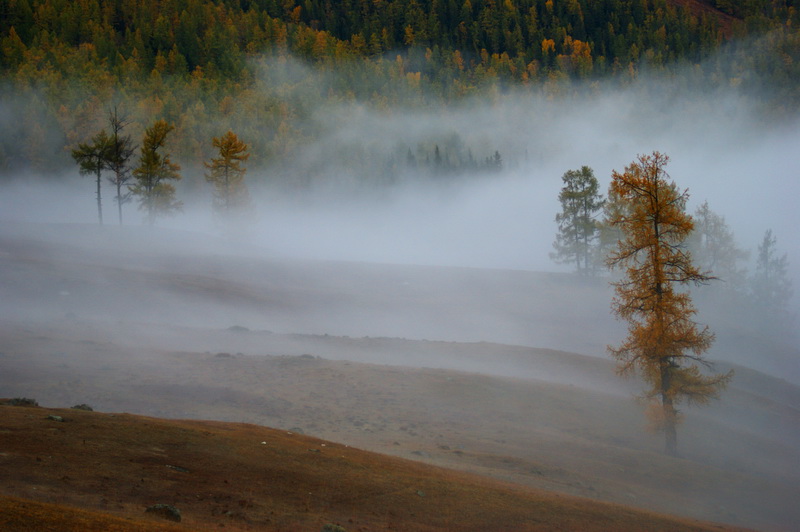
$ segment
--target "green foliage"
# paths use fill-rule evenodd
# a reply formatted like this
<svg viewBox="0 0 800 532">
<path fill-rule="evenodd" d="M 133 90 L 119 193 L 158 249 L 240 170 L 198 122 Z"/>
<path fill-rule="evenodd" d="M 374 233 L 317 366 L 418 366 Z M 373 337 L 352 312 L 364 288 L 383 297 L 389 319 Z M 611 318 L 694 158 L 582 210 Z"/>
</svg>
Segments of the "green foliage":
<svg viewBox="0 0 800 532">
<path fill-rule="evenodd" d="M 146 130 L 139 160 L 139 166 L 132 171 L 136 182 L 130 189 L 133 195 L 139 197 L 140 209 L 145 211 L 148 223 L 152 225 L 158 216 L 169 214 L 181 209 L 182 203 L 175 199 L 175 187 L 167 181 L 180 179 L 180 166 L 172 162 L 169 154 L 163 154 L 167 137 L 174 127 L 163 120 L 159 120 Z"/>
<path fill-rule="evenodd" d="M 252 72 L 246 58 L 252 54 L 283 50 L 312 61 L 326 63 L 356 56 L 378 57 L 387 52 L 408 50 L 402 54 L 416 64 L 421 50 L 434 68 L 412 64 L 413 71 L 427 71 L 434 82 L 445 82 L 454 74 L 463 81 L 488 76 L 508 77 L 524 81 L 556 69 L 577 78 L 608 74 L 640 61 L 659 66 L 681 58 L 697 61 L 737 24 L 747 32 L 746 18 L 760 16 L 772 27 L 796 15 L 782 3 L 753 3 L 735 19 L 721 16 L 697 16 L 677 3 L 664 0 L 576 0 L 556 3 L 537 0 L 521 0 L 500 2 L 477 0 L 460 8 L 453 2 L 388 0 L 377 2 L 330 2 L 323 0 L 268 2 L 155 0 L 106 4 L 93 0 L 15 0 L 0 28 L 3 39 L 1 67 L 12 70 L 32 61 L 63 71 L 68 57 L 76 48 L 94 64 L 103 66 L 117 76 L 148 76 L 154 72 L 185 77 L 199 68 L 211 76 L 242 81 Z"/>
<path fill-rule="evenodd" d="M 212 207 L 215 213 L 222 221 L 228 221 L 247 213 L 252 206 L 247 187 L 243 180 L 247 169 L 241 165 L 250 157 L 247 145 L 236 136 L 231 130 L 221 137 L 215 137 L 212 141 L 213 146 L 218 149 L 218 156 L 213 158 L 210 162 L 204 163 L 207 169 L 206 180 L 214 186 Z"/>
<path fill-rule="evenodd" d="M 124 115 L 120 115 L 116 106 L 108 114 L 108 121 L 111 131 L 109 138 L 109 146 L 106 163 L 112 175 L 109 179 L 116 189 L 115 200 L 118 206 L 119 225 L 123 224 L 122 205 L 129 201 L 131 194 L 127 187 L 130 176 L 129 161 L 134 152 L 132 141 L 130 135 L 124 134 L 124 130 L 129 124 Z"/>
<path fill-rule="evenodd" d="M 694 215 L 694 230 L 687 241 L 689 249 L 699 269 L 724 282 L 727 289 L 734 291 L 743 291 L 745 286 L 745 270 L 739 263 L 748 258 L 748 253 L 738 248 L 731 230 L 722 216 L 710 210 L 708 202 L 704 202 L 696 211 Z"/>
<path fill-rule="evenodd" d="M 777 240 L 771 229 L 766 231 L 762 240 L 758 247 L 756 266 L 751 282 L 751 297 L 761 312 L 767 314 L 771 320 L 781 320 L 786 318 L 789 303 L 793 292 L 790 280 L 788 276 L 788 255 L 779 253 L 777 246 Z"/>
<path fill-rule="evenodd" d="M 103 130 L 93 137 L 91 143 L 80 143 L 76 149 L 72 150 L 72 157 L 79 166 L 80 175 L 94 175 L 96 178 L 96 196 L 98 211 L 98 220 L 101 226 L 103 222 L 101 188 L 101 177 L 102 171 L 109 168 L 108 163 L 110 156 L 111 144 L 111 140 L 105 130 Z"/>
<path fill-rule="evenodd" d="M 559 263 L 574 263 L 579 274 L 586 275 L 594 271 L 596 262 L 593 258 L 595 248 L 594 244 L 598 236 L 599 229 L 596 217 L 605 203 L 599 191 L 599 183 L 590 167 L 584 166 L 579 170 L 571 170 L 564 173 L 562 179 L 564 186 L 561 190 L 558 198 L 563 210 L 555 216 L 555 220 L 559 226 L 554 244 L 555 252 L 550 255 L 553 260 Z"/>
<path fill-rule="evenodd" d="M 7 404 L 12 406 L 35 407 L 39 406 L 37 400 L 30 398 L 22 397 L 12 398 L 12 399 L 8 400 Z"/>
</svg>

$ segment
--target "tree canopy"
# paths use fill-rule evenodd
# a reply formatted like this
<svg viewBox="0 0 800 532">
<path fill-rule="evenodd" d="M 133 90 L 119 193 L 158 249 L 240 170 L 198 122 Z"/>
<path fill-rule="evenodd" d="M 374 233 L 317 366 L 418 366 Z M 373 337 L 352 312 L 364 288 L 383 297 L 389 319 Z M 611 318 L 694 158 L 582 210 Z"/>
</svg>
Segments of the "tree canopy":
<svg viewBox="0 0 800 532">
<path fill-rule="evenodd" d="M 710 366 L 703 356 L 714 340 L 714 335 L 707 327 L 701 328 L 692 319 L 696 312 L 689 294 L 681 289 L 687 285 L 704 283 L 711 279 L 710 272 L 702 272 L 694 265 L 684 243 L 694 228 L 692 218 L 684 211 L 689 192 L 681 192 L 665 171 L 669 158 L 658 152 L 640 156 L 621 173 L 613 172 L 609 195 L 626 203 L 626 208 L 611 217 L 607 223 L 620 229 L 623 237 L 608 258 L 608 266 L 625 268 L 624 278 L 614 284 L 616 295 L 612 303 L 612 310 L 619 318 L 628 322 L 628 336 L 619 346 L 608 349 L 618 363 L 621 374 L 639 373 L 649 386 L 644 396 L 659 407 L 650 410 L 653 426 L 665 433 L 665 452 L 673 455 L 677 453 L 677 426 L 679 422 L 678 404 L 684 400 L 691 404 L 704 404 L 717 396 L 733 374 L 703 375 L 699 366 Z"/>
<path fill-rule="evenodd" d="M 169 154 L 163 153 L 168 135 L 175 127 L 160 119 L 146 130 L 140 155 L 139 164 L 132 172 L 136 183 L 129 188 L 133 195 L 139 198 L 140 209 L 146 213 L 146 219 L 149 224 L 153 225 L 158 217 L 169 214 L 181 209 L 182 203 L 175 199 L 175 187 L 169 181 L 180 180 L 180 166 L 172 162 Z"/>
<path fill-rule="evenodd" d="M 207 169 L 206 180 L 213 185 L 213 201 L 212 206 L 215 214 L 224 221 L 230 221 L 235 217 L 243 214 L 251 208 L 251 202 L 247 187 L 244 181 L 246 170 L 242 165 L 251 156 L 247 151 L 247 145 L 229 130 L 225 135 L 213 138 L 212 143 L 214 147 L 218 149 L 218 156 L 205 163 Z"/>
<path fill-rule="evenodd" d="M 603 207 L 604 201 L 599 191 L 599 183 L 590 167 L 584 166 L 579 170 L 569 170 L 562 175 L 564 185 L 559 194 L 562 211 L 554 217 L 559 229 L 553 246 L 555 250 L 550 256 L 558 263 L 575 263 L 577 272 L 584 275 L 594 272 L 595 261 L 593 256 L 596 248 L 595 241 L 598 237 L 599 230 L 596 217 Z"/>
</svg>

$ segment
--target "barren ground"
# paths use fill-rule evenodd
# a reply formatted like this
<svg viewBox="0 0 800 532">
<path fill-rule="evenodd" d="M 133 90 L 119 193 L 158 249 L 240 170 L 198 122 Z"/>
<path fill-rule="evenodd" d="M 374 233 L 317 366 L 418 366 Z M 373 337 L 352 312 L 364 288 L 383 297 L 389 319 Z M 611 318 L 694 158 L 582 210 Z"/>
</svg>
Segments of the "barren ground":
<svg viewBox="0 0 800 532">
<path fill-rule="evenodd" d="M 66 407 L 85 402 L 102 413 L 128 413 L 172 419 L 242 422 L 258 426 L 182 421 L 171 424 L 154 419 L 67 410 L 64 423 L 47 420 L 48 410 L 0 407 L 0 493 L 30 501 L 65 504 L 140 518 L 147 501 L 181 505 L 186 526 L 316 530 L 327 522 L 338 522 L 349 529 L 524 529 L 523 525 L 616 529 L 626 521 L 634 529 L 657 529 L 624 508 L 572 500 L 573 496 L 731 525 L 771 530 L 791 530 L 800 520 L 800 390 L 792 383 L 742 366 L 721 401 L 702 409 L 687 409 L 679 434 L 681 459 L 661 455 L 662 439 L 647 432 L 642 408 L 633 398 L 639 383 L 618 378 L 600 346 L 618 339 L 618 326 L 597 310 L 608 293 L 602 285 L 577 285 L 564 276 L 518 272 L 290 261 L 235 254 L 184 235 L 166 235 L 155 248 L 144 234 L 63 227 L 7 227 L 0 238 L 0 397 L 34 397 L 45 407 Z M 260 455 L 266 449 L 279 454 L 266 461 L 287 466 L 267 483 Z M 398 457 L 402 461 L 356 452 L 356 448 Z M 25 503 L 5 501 L 4 516 Z M 335 449 L 341 463 L 323 460 Z M 312 497 L 300 497 L 309 482 Z M 166 470 L 168 464 L 191 471 Z"/>
</svg>

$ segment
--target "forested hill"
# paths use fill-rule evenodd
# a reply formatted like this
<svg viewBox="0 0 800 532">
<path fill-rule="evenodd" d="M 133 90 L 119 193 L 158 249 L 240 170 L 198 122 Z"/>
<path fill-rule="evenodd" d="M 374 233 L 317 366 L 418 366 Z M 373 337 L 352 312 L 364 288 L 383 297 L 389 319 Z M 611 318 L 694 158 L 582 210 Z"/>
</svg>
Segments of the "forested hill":
<svg viewBox="0 0 800 532">
<path fill-rule="evenodd" d="M 718 85 L 771 91 L 766 100 L 784 110 L 794 109 L 798 98 L 800 50 L 799 16 L 789 0 L 114 0 L 3 0 L 0 4 L 0 72 L 7 101 L 21 96 L 5 114 L 16 130 L 0 132 L 0 167 L 46 167 L 64 163 L 16 148 L 19 138 L 27 138 L 29 146 L 51 145 L 64 159 L 70 148 L 99 130 L 109 102 L 126 102 L 136 130 L 159 118 L 176 125 L 176 152 L 181 159 L 202 160 L 208 139 L 220 133 L 205 126 L 213 119 L 253 140 L 254 161 L 284 156 L 311 134 L 296 120 L 308 112 L 309 102 L 360 100 L 383 108 L 397 104 L 424 106 L 515 87 L 530 91 L 565 92 L 577 82 L 614 78 L 626 83 L 644 70 L 671 73 L 688 63 L 695 66 L 696 75 Z M 309 70 L 267 71 L 263 69 L 264 59 L 297 57 Z M 707 59 L 724 45 L 735 60 L 710 63 Z M 308 73 L 336 73 L 322 82 Z"/>
<path fill-rule="evenodd" d="M 2 66 L 6 72 L 19 69 L 65 47 L 83 47 L 81 53 L 113 70 L 136 68 L 186 74 L 200 67 L 225 76 L 240 76 L 246 56 L 283 45 L 306 59 L 319 60 L 329 57 L 372 56 L 413 47 L 428 48 L 433 71 L 446 66 L 460 71 L 482 67 L 486 74 L 525 80 L 560 71 L 575 78 L 608 74 L 640 62 L 658 65 L 685 58 L 697 60 L 725 39 L 797 20 L 791 0 L 750 0 L 746 2 L 723 0 L 456 0 L 302 0 L 6 0 L 0 23 L 2 35 Z"/>
</svg>

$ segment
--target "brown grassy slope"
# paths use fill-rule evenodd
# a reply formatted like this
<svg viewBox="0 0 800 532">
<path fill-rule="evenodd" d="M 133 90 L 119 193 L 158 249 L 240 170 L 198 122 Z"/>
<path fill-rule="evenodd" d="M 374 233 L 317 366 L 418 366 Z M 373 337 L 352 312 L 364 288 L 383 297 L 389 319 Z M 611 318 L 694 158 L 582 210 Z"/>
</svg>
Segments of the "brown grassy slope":
<svg viewBox="0 0 800 532">
<path fill-rule="evenodd" d="M 0 495 L 0 526 L 3 530 L 14 531 L 20 530 L 42 532 L 127 532 L 131 531 L 174 532 L 184 530 L 186 528 L 159 523 L 154 520 L 123 518 L 102 512 L 81 509 L 74 507 L 4 496 Z"/>
<path fill-rule="evenodd" d="M 104 412 L 131 412 L 155 417 L 231 421 L 297 430 L 339 443 L 539 488 L 693 518 L 769 530 L 794 530 L 799 517 L 796 501 L 800 476 L 800 388 L 762 374 L 741 370 L 721 400 L 704 409 L 687 409 L 679 443 L 683 459 L 663 457 L 660 437 L 644 432 L 644 415 L 631 397 L 640 384 L 616 377 L 611 360 L 557 351 L 484 342 L 466 343 L 465 339 L 498 339 L 598 354 L 594 346 L 620 336 L 608 328 L 607 296 L 596 287 L 561 276 L 520 272 L 290 261 L 214 255 L 217 246 L 170 243 L 166 251 L 152 235 L 86 227 L 62 228 L 50 238 L 40 233 L 58 228 L 37 226 L 18 238 L 0 238 L 0 397 L 30 396 L 51 407 L 87 403 Z M 404 340 L 385 336 L 456 338 L 461 342 Z M 760 343 L 757 358 L 747 358 L 762 365 L 766 356 Z M 309 332 L 315 334 L 271 334 L 266 331 Z"/>
<path fill-rule="evenodd" d="M 1 489 L 4 495 L 84 508 L 125 518 L 146 519 L 144 508 L 155 503 L 171 504 L 182 510 L 182 528 L 194 529 L 275 530 L 318 530 L 326 523 L 340 523 L 349 530 L 403 529 L 410 530 L 720 530 L 724 527 L 677 519 L 618 506 L 528 489 L 400 459 L 392 458 L 297 434 L 252 425 L 202 421 L 172 421 L 122 414 L 105 414 L 72 410 L 1 406 L 0 413 L 0 443 L 4 481 Z M 0 528 L 7 530 L 41 529 L 38 524 L 74 530 L 79 519 L 91 531 L 93 519 L 114 524 L 118 530 L 135 530 L 141 523 L 109 520 L 105 515 L 63 511 L 61 507 L 26 506 L 18 501 L 4 498 Z M 49 415 L 62 416 L 63 422 L 48 419 Z M 27 516 L 21 525 L 19 515 Z"/>
</svg>

